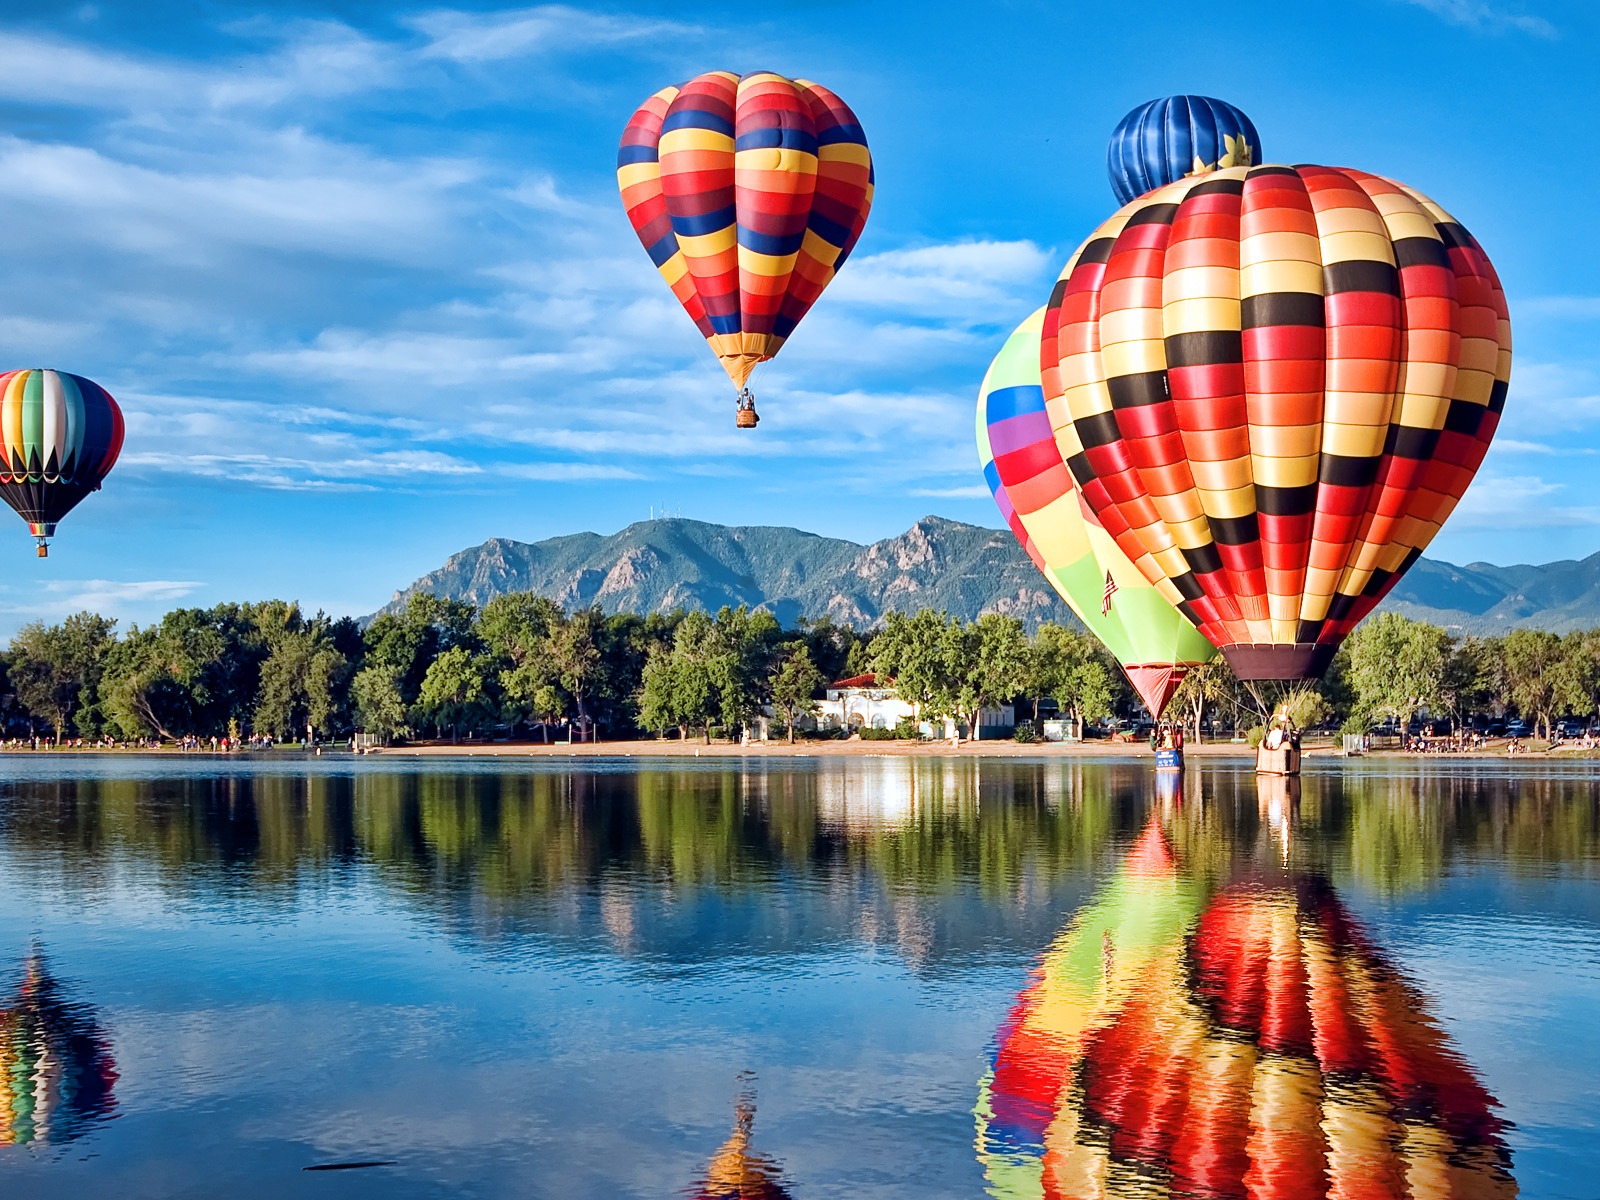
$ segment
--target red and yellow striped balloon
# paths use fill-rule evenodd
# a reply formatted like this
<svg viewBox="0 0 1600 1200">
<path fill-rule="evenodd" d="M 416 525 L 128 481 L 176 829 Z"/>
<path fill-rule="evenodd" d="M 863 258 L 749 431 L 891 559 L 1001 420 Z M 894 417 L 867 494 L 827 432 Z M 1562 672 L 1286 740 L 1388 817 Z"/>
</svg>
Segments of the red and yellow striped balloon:
<svg viewBox="0 0 1600 1200">
<path fill-rule="evenodd" d="M 875 188 L 871 158 L 860 123 L 846 104 L 822 85 L 765 72 L 741 77 L 730 72 L 712 72 L 654 94 L 638 109 L 624 131 L 618 157 L 618 184 L 628 216 L 645 249 L 737 387 L 744 390 L 754 366 L 774 356 L 850 254 L 864 227 Z"/>
<path fill-rule="evenodd" d="M 1056 439 L 1087 501 L 1141 572 L 1215 644 L 1244 679 L 1297 679 L 1320 674 L 1345 636 L 1418 558 L 1458 502 L 1482 460 L 1504 405 L 1511 362 L 1510 323 L 1503 290 L 1483 249 L 1453 217 L 1409 187 L 1355 169 L 1272 166 L 1228 168 L 1179 180 L 1124 205 L 1074 256 L 1052 294 L 1041 342 L 1042 379 Z"/>
</svg>

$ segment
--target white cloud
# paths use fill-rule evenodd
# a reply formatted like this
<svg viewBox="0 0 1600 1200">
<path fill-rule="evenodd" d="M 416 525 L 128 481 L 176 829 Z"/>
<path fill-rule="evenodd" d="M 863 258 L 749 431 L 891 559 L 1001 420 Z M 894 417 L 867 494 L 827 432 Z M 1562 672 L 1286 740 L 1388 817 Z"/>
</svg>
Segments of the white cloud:
<svg viewBox="0 0 1600 1200">
<path fill-rule="evenodd" d="M 1567 485 L 1537 476 L 1509 476 L 1481 472 L 1474 480 L 1449 521 L 1451 530 L 1476 529 L 1502 532 L 1517 529 L 1542 529 L 1556 527 L 1583 527 L 1600 525 L 1600 506 L 1560 504 L 1557 500 Z"/>
<path fill-rule="evenodd" d="M 826 293 L 834 303 L 881 307 L 907 316 L 941 318 L 965 325 L 988 324 L 996 308 L 1016 301 L 1019 296 L 1038 295 L 1040 304 L 1047 298 L 1050 273 L 1060 267 L 1054 252 L 1031 241 L 964 241 L 888 251 L 850 260 Z"/>
<path fill-rule="evenodd" d="M 0 635 L 9 637 L 22 625 L 34 620 L 57 621 L 79 611 L 91 611 L 123 622 L 152 620 L 205 585 L 198 581 L 162 580 L 47 579 L 21 587 L 14 585 L 0 585 Z"/>
<path fill-rule="evenodd" d="M 337 22 L 301 22 L 279 29 L 281 46 L 266 53 L 244 54 L 205 66 L 151 57 L 135 57 L 86 43 L 12 32 L 0 32 L 0 58 L 8 67 L 0 76 L 0 96 L 24 103 L 127 112 L 148 123 L 163 115 L 274 105 L 289 100 L 313 100 L 344 96 L 397 80 L 399 63 L 393 50 Z"/>
<path fill-rule="evenodd" d="M 275 140 L 277 153 L 269 162 L 274 170 L 249 169 L 165 171 L 116 159 L 82 146 L 30 142 L 0 134 L 0 200 L 14 234 L 31 225 L 41 243 L 70 229 L 70 239 L 173 262 L 215 266 L 222 247 L 318 252 L 341 257 L 407 261 L 439 258 L 446 194 L 475 180 L 475 168 L 463 162 L 439 161 L 389 164 L 352 152 L 337 152 L 294 130 Z"/>
<path fill-rule="evenodd" d="M 1565 319 L 1583 320 L 1600 318 L 1600 296 L 1572 295 L 1555 295 L 1528 298 L 1516 301 L 1513 307 L 1513 316 L 1543 316 Z"/>
<path fill-rule="evenodd" d="M 559 5 L 548 5 L 483 14 L 441 9 L 404 19 L 407 25 L 430 38 L 422 55 L 465 63 L 478 64 L 552 53 L 612 46 L 626 43 L 649 44 L 695 32 L 694 27 L 675 22 L 611 16 Z"/>
<path fill-rule="evenodd" d="M 544 481 L 573 481 L 634 480 L 646 478 L 638 472 L 620 466 L 594 463 L 543 462 L 502 464 L 495 468 L 496 473 L 508 477 Z"/>
<path fill-rule="evenodd" d="M 934 498 L 963 499 L 990 499 L 991 493 L 985 484 L 964 486 L 943 488 L 915 488 L 910 491 L 910 495 Z"/>
<path fill-rule="evenodd" d="M 1491 469 L 1502 458 L 1517 454 L 1571 455 L 1588 453 L 1589 448 L 1580 444 L 1585 439 L 1572 436 L 1600 424 L 1600 370 L 1584 362 L 1517 362 L 1514 367 L 1505 409 L 1487 461 Z"/>
<path fill-rule="evenodd" d="M 1483 32 L 1497 34 L 1514 32 L 1527 34 L 1544 39 L 1553 39 L 1559 36 L 1557 28 L 1545 18 L 1481 0 L 1401 0 L 1401 2 L 1425 9 L 1447 22 Z"/>
</svg>

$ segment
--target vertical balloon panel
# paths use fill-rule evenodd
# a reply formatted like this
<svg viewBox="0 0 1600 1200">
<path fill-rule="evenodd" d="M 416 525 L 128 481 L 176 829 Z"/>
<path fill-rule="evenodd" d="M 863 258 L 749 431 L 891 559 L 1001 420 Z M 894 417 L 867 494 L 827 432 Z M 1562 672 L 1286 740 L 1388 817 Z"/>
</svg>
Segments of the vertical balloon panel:
<svg viewBox="0 0 1600 1200">
<path fill-rule="evenodd" d="M 1083 502 L 1054 438 L 1039 377 L 1040 336 L 1045 314 L 1041 308 L 1013 332 L 987 372 L 979 393 L 977 431 L 979 452 L 986 480 L 1009 526 L 1057 593 L 1117 660 L 1152 713 L 1159 716 L 1188 667 L 1211 660 L 1217 650 L 1142 575 Z"/>
</svg>

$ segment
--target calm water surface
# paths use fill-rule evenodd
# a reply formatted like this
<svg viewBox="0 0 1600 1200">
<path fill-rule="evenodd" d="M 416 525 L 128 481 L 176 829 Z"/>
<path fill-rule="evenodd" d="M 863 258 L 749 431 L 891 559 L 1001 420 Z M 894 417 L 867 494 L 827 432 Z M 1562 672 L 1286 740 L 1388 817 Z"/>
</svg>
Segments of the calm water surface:
<svg viewBox="0 0 1600 1200">
<path fill-rule="evenodd" d="M 1600 1196 L 1600 783 L 1591 767 L 1363 763 L 1308 775 L 1294 790 L 1221 765 L 1159 784 L 1144 762 L 880 759 L 762 762 L 237 762 L 3 757 L 0 769 L 0 1196 L 722 1197 Z"/>
</svg>

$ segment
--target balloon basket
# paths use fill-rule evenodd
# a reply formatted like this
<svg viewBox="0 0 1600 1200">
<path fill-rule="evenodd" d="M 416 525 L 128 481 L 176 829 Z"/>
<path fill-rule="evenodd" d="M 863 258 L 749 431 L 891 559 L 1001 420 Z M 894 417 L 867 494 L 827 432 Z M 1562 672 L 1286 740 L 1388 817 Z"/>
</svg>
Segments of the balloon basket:
<svg viewBox="0 0 1600 1200">
<path fill-rule="evenodd" d="M 1177 772 L 1182 770 L 1184 763 L 1182 749 L 1161 748 L 1155 752 L 1156 768 L 1159 771 Z"/>
<path fill-rule="evenodd" d="M 1296 746 L 1284 745 L 1270 748 L 1263 744 L 1257 748 L 1256 772 L 1262 775 L 1299 776 L 1301 768 L 1301 751 Z"/>
<path fill-rule="evenodd" d="M 36 548 L 36 556 L 39 558 L 48 558 L 48 545 L 41 541 Z"/>
<path fill-rule="evenodd" d="M 741 408 L 736 413 L 736 427 L 743 429 L 752 429 L 756 427 L 759 421 L 759 416 L 753 408 Z"/>
</svg>

